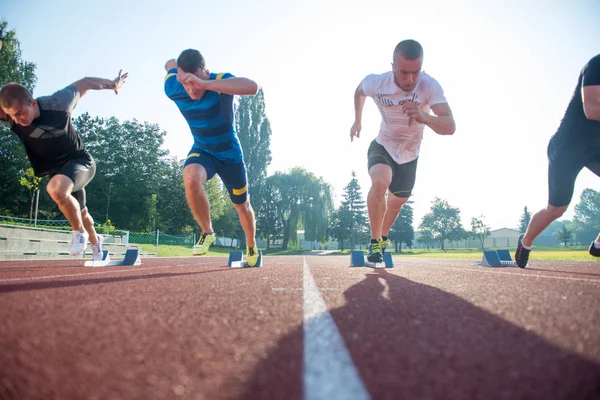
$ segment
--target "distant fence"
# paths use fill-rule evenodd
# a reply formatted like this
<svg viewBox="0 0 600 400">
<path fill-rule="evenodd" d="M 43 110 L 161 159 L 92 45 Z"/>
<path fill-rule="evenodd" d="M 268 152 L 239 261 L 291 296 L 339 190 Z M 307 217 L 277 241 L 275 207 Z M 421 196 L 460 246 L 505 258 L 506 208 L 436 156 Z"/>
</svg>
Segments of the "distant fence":
<svg viewBox="0 0 600 400">
<path fill-rule="evenodd" d="M 484 249 L 501 248 L 516 248 L 518 239 L 518 237 L 511 236 L 513 237 L 487 237 L 484 242 Z M 444 247 L 446 249 L 481 248 L 481 242 L 477 239 L 468 239 L 456 242 L 445 241 Z M 556 247 L 561 246 L 560 238 L 553 236 L 538 236 L 535 240 L 535 246 L 540 247 Z M 414 239 L 412 249 L 421 249 L 428 248 L 427 244 L 418 243 Z M 429 245 L 429 248 L 440 248 L 439 241 Z M 572 245 L 578 244 L 575 240 L 569 244 Z"/>
<path fill-rule="evenodd" d="M 129 242 L 138 244 L 167 245 L 176 245 L 181 246 L 192 247 L 194 243 L 194 236 L 193 234 L 185 236 L 175 236 L 163 233 L 158 230 L 154 232 L 141 233 L 139 232 L 129 232 Z"/>
<path fill-rule="evenodd" d="M 71 227 L 70 223 L 66 220 L 50 220 L 32 219 L 12 217 L 4 216 L 0 216 L 0 225 L 23 226 L 32 227 L 42 229 L 48 229 L 70 231 Z M 97 232 L 101 234 L 110 234 L 118 236 L 122 236 L 126 231 L 121 230 L 102 224 L 95 222 L 94 226 Z"/>
<path fill-rule="evenodd" d="M 183 236 L 177 236 L 163 233 L 158 230 L 151 232 L 133 232 L 119 229 L 99 223 L 95 223 L 95 229 L 100 234 L 115 236 L 121 238 L 120 242 L 124 244 L 153 245 L 155 249 L 155 253 L 158 254 L 158 246 L 163 245 L 183 246 L 192 248 L 197 238 L 195 234 L 191 234 Z M 0 225 L 33 227 L 39 229 L 70 231 L 71 229 L 70 223 L 66 220 L 49 220 L 21 218 L 4 216 L 0 216 Z M 299 239 L 298 248 L 307 250 L 318 249 L 337 249 L 337 241 L 332 241 L 326 245 L 322 245 L 317 242 L 310 242 Z M 240 247 L 240 241 L 235 238 L 218 237 L 214 245 L 218 246 L 236 248 Z M 257 245 L 261 248 L 266 248 L 267 244 L 265 240 L 257 239 Z M 270 247 L 275 248 L 281 247 L 282 242 L 279 240 L 272 243 Z"/>
<path fill-rule="evenodd" d="M 182 236 L 176 236 L 163 233 L 158 230 L 151 232 L 133 232 L 122 230 L 103 224 L 96 223 L 95 227 L 98 233 L 120 237 L 123 244 L 143 244 L 155 246 L 158 255 L 158 245 L 171 245 L 193 247 L 197 236 L 193 234 Z M 0 225 L 25 226 L 47 229 L 67 231 L 71 229 L 69 222 L 65 220 L 37 220 L 4 216 L 0 216 Z M 332 240 L 326 244 L 304 240 L 303 235 L 299 235 L 297 248 L 305 250 L 340 250 L 340 242 Z M 485 249 L 494 248 L 516 248 L 518 237 L 514 236 L 508 237 L 496 237 L 490 236 L 485 239 L 484 245 Z M 479 240 L 473 238 L 455 242 L 445 241 L 445 249 L 482 248 Z M 535 246 L 560 246 L 560 240 L 554 236 L 539 236 L 535 242 Z M 240 243 L 238 239 L 218 237 L 215 245 L 226 247 L 239 247 Z M 412 249 L 423 249 L 429 246 L 413 240 Z M 269 244 L 271 248 L 280 248 L 282 244 L 281 238 Z M 257 238 L 257 247 L 264 248 L 268 247 L 266 241 Z M 355 243 L 355 249 L 363 249 L 367 247 L 368 243 Z M 440 248 L 439 243 L 435 241 L 429 248 Z M 349 241 L 345 241 L 344 246 L 347 250 L 350 245 Z"/>
<path fill-rule="evenodd" d="M 177 236 L 162 233 L 158 230 L 151 232 L 133 232 L 116 229 L 113 227 L 108 227 L 103 224 L 95 223 L 95 228 L 98 233 L 120 237 L 123 244 L 147 244 L 155 246 L 155 253 L 158 254 L 158 245 L 174 245 L 190 247 L 194 246 L 195 235 Z M 71 231 L 71 224 L 66 220 L 37 220 L 4 216 L 0 216 L 0 225 L 33 227 L 39 229 L 66 231 Z"/>
<path fill-rule="evenodd" d="M 484 241 L 484 248 L 516 248 L 518 239 L 518 237 L 487 237 Z M 444 249 L 464 249 L 481 248 L 481 240 L 471 238 L 466 240 L 456 241 L 444 241 Z M 419 243 L 414 239 L 412 249 L 436 248 L 440 248 L 439 242 L 434 242 L 428 246 L 423 243 Z M 535 244 L 538 245 L 537 239 Z"/>
</svg>

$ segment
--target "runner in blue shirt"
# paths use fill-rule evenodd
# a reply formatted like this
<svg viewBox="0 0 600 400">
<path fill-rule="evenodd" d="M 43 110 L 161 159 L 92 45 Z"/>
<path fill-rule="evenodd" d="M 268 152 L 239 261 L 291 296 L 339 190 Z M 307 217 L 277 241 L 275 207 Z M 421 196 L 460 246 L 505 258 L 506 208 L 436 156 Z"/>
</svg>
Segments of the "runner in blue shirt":
<svg viewBox="0 0 600 400">
<path fill-rule="evenodd" d="M 184 164 L 184 182 L 188 204 L 202 231 L 201 235 L 193 250 L 193 255 L 205 255 L 216 238 L 210 218 L 210 206 L 204 187 L 205 182 L 218 173 L 228 191 L 234 207 L 238 213 L 247 241 L 247 252 L 246 256 L 249 266 L 255 266 L 258 260 L 258 254 L 255 241 L 255 216 L 248 197 L 247 172 L 240 143 L 234 128 L 233 95 L 255 95 L 258 89 L 257 84 L 246 78 L 238 78 L 228 73 L 213 74 L 206 68 L 204 58 L 198 50 L 190 49 L 183 51 L 177 60 L 169 60 L 165 66 L 167 73 L 164 86 L 166 95 L 173 100 L 188 123 L 194 139 L 194 143 Z"/>
</svg>

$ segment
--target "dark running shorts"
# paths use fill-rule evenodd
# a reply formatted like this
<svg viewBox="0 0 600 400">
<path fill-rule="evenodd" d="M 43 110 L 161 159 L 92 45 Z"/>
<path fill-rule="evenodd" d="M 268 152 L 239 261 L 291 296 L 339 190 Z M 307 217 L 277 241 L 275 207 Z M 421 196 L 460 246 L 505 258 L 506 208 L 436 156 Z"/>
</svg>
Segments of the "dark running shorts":
<svg viewBox="0 0 600 400">
<path fill-rule="evenodd" d="M 600 177 L 600 145 L 596 143 L 592 143 L 588 146 L 565 140 L 565 137 L 560 137 L 554 136 L 550 141 L 547 152 L 549 161 L 548 177 L 549 189 L 549 204 L 556 207 L 563 207 L 570 204 L 574 191 L 574 187 L 577 176 L 582 169 L 586 167 Z"/>
<path fill-rule="evenodd" d="M 51 174 L 51 178 L 57 174 L 68 176 L 74 183 L 74 187 L 71 194 L 79 203 L 82 210 L 86 207 L 86 198 L 85 187 L 94 177 L 96 170 L 96 165 L 91 155 L 87 154 L 83 156 L 69 161 L 65 164 L 56 172 Z"/>
<path fill-rule="evenodd" d="M 373 140 L 368 150 L 368 168 L 370 169 L 373 165 L 380 164 L 384 164 L 390 166 L 392 170 L 392 179 L 389 188 L 390 192 L 397 197 L 402 198 L 407 198 L 411 196 L 415 184 L 416 172 L 418 158 L 407 163 L 401 164 L 397 164 L 392 158 L 382 145 Z"/>
<path fill-rule="evenodd" d="M 226 163 L 218 159 L 212 155 L 196 148 L 192 148 L 184 164 L 184 168 L 190 164 L 200 164 L 205 168 L 207 175 L 207 180 L 211 179 L 216 174 L 218 174 L 229 193 L 231 201 L 235 204 L 241 204 L 245 203 L 248 197 L 248 193 L 247 170 L 244 162 L 234 163 Z"/>
</svg>

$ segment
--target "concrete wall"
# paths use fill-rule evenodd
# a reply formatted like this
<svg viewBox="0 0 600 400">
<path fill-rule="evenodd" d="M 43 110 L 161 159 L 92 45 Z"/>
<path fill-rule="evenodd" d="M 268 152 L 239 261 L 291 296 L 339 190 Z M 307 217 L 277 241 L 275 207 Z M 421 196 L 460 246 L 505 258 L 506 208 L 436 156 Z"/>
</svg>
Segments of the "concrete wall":
<svg viewBox="0 0 600 400">
<path fill-rule="evenodd" d="M 71 244 L 71 231 L 65 231 L 16 226 L 0 225 L 0 260 L 31 259 L 91 258 L 92 252 L 89 243 L 83 255 L 74 257 L 69 255 Z M 139 248 L 135 245 L 129 245 L 122 243 L 122 238 L 118 236 L 102 235 L 104 239 L 103 248 L 109 251 L 112 258 L 118 258 L 123 256 L 127 248 Z M 154 256 L 154 254 L 148 254 L 141 251 L 141 256 Z"/>
</svg>

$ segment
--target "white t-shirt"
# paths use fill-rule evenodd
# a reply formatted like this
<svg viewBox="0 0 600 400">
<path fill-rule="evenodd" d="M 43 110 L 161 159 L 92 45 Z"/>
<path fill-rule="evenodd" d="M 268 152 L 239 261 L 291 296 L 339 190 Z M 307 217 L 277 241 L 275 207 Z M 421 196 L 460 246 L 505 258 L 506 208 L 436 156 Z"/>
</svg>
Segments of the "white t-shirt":
<svg viewBox="0 0 600 400">
<path fill-rule="evenodd" d="M 420 73 L 416 84 L 410 92 L 406 92 L 395 84 L 393 72 L 391 71 L 381 74 L 372 74 L 365 77 L 361 84 L 363 92 L 367 96 L 372 97 L 382 116 L 382 120 L 379 133 L 376 139 L 377 143 L 383 146 L 395 161 L 400 165 L 414 160 L 418 157 L 423 135 L 424 125 L 415 121 L 409 126 L 409 119 L 402 109 L 402 104 L 410 101 L 419 103 L 420 107 L 424 112 L 429 113 L 431 105 L 447 103 L 441 86 L 436 80 L 424 72 Z"/>
</svg>

